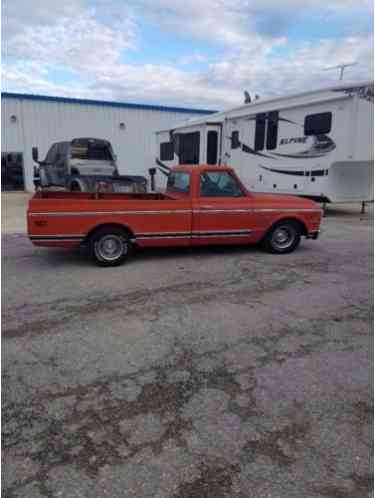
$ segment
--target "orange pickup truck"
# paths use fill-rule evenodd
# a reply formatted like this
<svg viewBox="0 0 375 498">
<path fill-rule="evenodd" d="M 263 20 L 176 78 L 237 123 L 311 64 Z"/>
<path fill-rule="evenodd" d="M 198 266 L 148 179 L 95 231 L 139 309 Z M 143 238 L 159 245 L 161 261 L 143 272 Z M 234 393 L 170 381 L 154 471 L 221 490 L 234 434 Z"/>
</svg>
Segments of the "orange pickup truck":
<svg viewBox="0 0 375 498">
<path fill-rule="evenodd" d="M 289 253 L 298 246 L 301 236 L 317 240 L 322 213 L 320 206 L 310 200 L 288 195 L 254 193 L 247 191 L 231 167 L 202 165 L 198 166 L 180 166 L 173 168 L 169 173 L 166 193 L 92 193 L 39 191 L 30 200 L 27 215 L 29 237 L 34 245 L 69 248 L 86 244 L 95 262 L 103 266 L 115 266 L 126 260 L 134 246 L 194 246 L 213 244 L 252 244 L 261 242 L 267 251 L 279 254 Z"/>
</svg>

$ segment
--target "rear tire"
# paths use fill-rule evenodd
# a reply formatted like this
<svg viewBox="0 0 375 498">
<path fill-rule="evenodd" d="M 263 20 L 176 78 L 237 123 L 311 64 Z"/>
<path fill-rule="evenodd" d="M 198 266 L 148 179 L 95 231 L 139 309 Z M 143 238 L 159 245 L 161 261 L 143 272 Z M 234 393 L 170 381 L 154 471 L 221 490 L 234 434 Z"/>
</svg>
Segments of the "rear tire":
<svg viewBox="0 0 375 498">
<path fill-rule="evenodd" d="M 301 237 L 301 229 L 297 222 L 291 221 L 282 222 L 282 221 L 273 226 L 267 233 L 262 242 L 262 246 L 267 252 L 279 254 L 286 254 L 295 250 L 299 245 Z"/>
<path fill-rule="evenodd" d="M 128 234 L 120 228 L 112 227 L 103 227 L 95 232 L 89 240 L 89 250 L 91 256 L 97 265 L 105 267 L 116 266 L 121 265 L 130 256 L 131 250 L 131 243 Z"/>
</svg>

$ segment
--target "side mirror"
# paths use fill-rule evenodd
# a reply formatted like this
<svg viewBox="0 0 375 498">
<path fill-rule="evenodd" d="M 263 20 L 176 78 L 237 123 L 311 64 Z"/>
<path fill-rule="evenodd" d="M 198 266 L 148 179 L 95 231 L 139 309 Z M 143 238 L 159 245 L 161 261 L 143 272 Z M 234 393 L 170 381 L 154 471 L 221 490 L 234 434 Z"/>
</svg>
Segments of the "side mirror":
<svg viewBox="0 0 375 498">
<path fill-rule="evenodd" d="M 148 169 L 151 179 L 151 190 L 154 191 L 155 191 L 155 177 L 156 171 L 157 171 L 155 167 L 153 168 L 149 168 L 149 171 Z"/>
<path fill-rule="evenodd" d="M 38 162 L 38 149 L 37 147 L 33 147 L 32 150 L 32 157 L 35 162 Z"/>
</svg>

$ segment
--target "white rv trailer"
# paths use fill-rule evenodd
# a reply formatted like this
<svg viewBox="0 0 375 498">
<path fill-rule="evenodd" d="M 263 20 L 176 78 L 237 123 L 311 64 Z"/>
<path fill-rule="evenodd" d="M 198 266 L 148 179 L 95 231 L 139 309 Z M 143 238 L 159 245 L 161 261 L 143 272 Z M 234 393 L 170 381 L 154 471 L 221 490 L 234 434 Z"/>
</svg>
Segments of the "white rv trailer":
<svg viewBox="0 0 375 498">
<path fill-rule="evenodd" d="M 191 119 L 172 129 L 156 132 L 157 159 L 167 166 L 179 164 L 227 164 L 233 167 L 250 191 L 288 193 L 314 198 L 324 202 L 353 202 L 373 200 L 373 110 L 374 104 L 373 81 L 353 84 L 341 83 L 327 88 L 264 100 L 260 99 L 233 109 L 196 119 Z M 158 174 L 158 186 L 163 175 Z"/>
</svg>

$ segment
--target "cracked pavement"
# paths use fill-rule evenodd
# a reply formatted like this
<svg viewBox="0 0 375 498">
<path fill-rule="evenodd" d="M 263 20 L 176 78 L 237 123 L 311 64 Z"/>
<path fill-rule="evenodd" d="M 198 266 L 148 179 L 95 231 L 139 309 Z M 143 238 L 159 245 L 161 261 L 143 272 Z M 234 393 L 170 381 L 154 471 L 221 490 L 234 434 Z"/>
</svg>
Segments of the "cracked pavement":
<svg viewBox="0 0 375 498">
<path fill-rule="evenodd" d="M 143 251 L 121 268 L 105 269 L 92 266 L 83 251 L 35 249 L 22 234 L 7 234 L 3 239 L 3 497 L 61 497 L 65 498 L 126 497 L 353 498 L 372 497 L 373 482 L 372 465 L 373 404 L 372 367 L 372 227 L 370 219 L 325 217 L 323 234 L 318 241 L 303 241 L 299 250 L 288 256 L 267 255 L 256 248 L 238 247 L 155 250 Z"/>
</svg>

